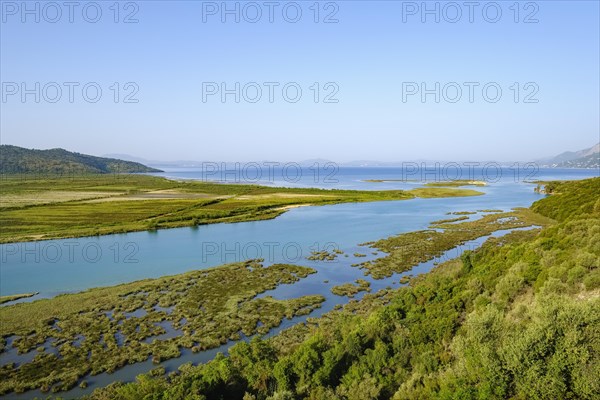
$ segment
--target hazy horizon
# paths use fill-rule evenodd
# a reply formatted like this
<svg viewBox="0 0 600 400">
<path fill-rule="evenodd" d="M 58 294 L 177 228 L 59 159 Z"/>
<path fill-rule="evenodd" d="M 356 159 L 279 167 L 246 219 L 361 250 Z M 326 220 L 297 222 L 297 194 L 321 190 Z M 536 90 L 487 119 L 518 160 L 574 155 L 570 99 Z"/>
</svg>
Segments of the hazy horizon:
<svg viewBox="0 0 600 400">
<path fill-rule="evenodd" d="M 70 23 L 68 10 L 61 10 L 62 17 L 54 23 L 56 9 L 41 8 L 38 17 L 19 9 L 21 2 L 3 2 L 1 32 L 2 117 L 0 125 L 2 143 L 31 148 L 61 148 L 88 154 L 127 154 L 149 160 L 223 160 L 227 161 L 328 159 L 340 162 L 359 160 L 394 162 L 405 160 L 535 160 L 596 145 L 599 140 L 599 3 L 586 1 L 520 2 L 518 11 L 508 3 L 482 11 L 483 3 L 469 15 L 470 10 L 449 8 L 447 2 L 427 2 L 437 16 L 420 9 L 422 2 L 321 2 L 317 11 L 312 3 L 300 3 L 300 18 L 294 22 L 293 9 L 285 16 L 281 11 L 291 3 L 279 3 L 270 23 L 268 10 L 249 7 L 247 2 L 227 2 L 229 9 L 220 10 L 222 2 L 176 2 L 148 1 L 123 3 L 118 13 L 103 2 L 98 21 L 76 8 Z M 98 87 L 102 93 L 96 98 L 93 93 Z M 253 23 L 258 11 L 263 17 Z M 293 97 L 298 87 L 303 95 Z"/>
<path fill-rule="evenodd" d="M 325 157 L 320 157 L 297 159 L 266 158 L 262 159 L 257 158 L 239 159 L 221 159 L 208 157 L 204 158 L 189 159 L 179 158 L 167 159 L 163 158 L 159 159 L 146 158 L 135 154 L 115 152 L 113 153 L 88 153 L 70 148 L 66 148 L 58 146 L 53 146 L 44 148 L 20 146 L 13 143 L 6 143 L 2 142 L 1 145 L 12 145 L 29 149 L 40 150 L 62 149 L 67 151 L 85 154 L 100 157 L 121 159 L 126 160 L 143 163 L 149 163 L 157 165 L 166 164 L 171 164 L 174 166 L 181 166 L 186 163 L 219 162 L 229 163 L 244 162 L 286 162 L 307 163 L 318 162 L 322 163 L 327 162 L 331 162 L 343 165 L 345 164 L 366 163 L 392 164 L 396 163 L 411 162 L 486 162 L 511 163 L 512 162 L 534 162 L 552 158 L 563 152 L 558 153 L 542 157 L 526 159 L 478 159 L 472 158 L 458 159 L 414 158 L 387 160 L 370 159 L 362 158 L 343 160 L 333 159 Z M 574 152 L 587 149 L 596 145 L 597 144 L 582 149 L 569 149 L 564 152 Z"/>
</svg>

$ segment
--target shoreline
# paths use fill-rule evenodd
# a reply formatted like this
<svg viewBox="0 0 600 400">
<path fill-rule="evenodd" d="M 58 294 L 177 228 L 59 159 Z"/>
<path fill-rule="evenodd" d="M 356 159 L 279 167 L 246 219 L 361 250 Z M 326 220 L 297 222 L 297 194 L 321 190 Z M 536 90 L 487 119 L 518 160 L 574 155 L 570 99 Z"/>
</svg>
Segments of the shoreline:
<svg viewBox="0 0 600 400">
<path fill-rule="evenodd" d="M 108 177 L 87 176 L 73 180 L 69 178 L 35 181 L 32 188 L 25 181 L 4 181 L 0 182 L 11 194 L 13 202 L 19 206 L 8 205 L 3 208 L 0 223 L 4 222 L 12 228 L 0 238 L 0 244 L 11 244 L 63 239 L 91 237 L 147 231 L 224 223 L 248 222 L 272 219 L 297 206 L 311 206 L 380 201 L 395 201 L 419 198 L 431 198 L 477 196 L 485 193 L 470 189 L 421 187 L 408 190 L 361 190 L 275 187 L 245 184 L 206 183 L 194 181 L 178 181 L 156 176 L 127 174 L 114 181 Z M 64 195 L 77 190 L 82 195 L 99 187 L 106 196 L 75 200 Z M 54 193 L 56 197 L 54 201 L 39 204 L 33 203 L 31 192 Z M 169 189 L 170 196 L 152 195 Z M 19 202 L 20 197 L 28 198 L 31 204 Z M 78 215 L 79 222 L 70 221 L 72 215 Z"/>
</svg>

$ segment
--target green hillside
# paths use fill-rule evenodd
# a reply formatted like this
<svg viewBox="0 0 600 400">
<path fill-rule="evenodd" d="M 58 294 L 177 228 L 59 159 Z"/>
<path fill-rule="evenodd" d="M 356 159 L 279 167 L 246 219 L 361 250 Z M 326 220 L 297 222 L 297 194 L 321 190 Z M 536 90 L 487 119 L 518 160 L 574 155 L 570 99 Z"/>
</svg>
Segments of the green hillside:
<svg viewBox="0 0 600 400">
<path fill-rule="evenodd" d="M 61 148 L 45 150 L 28 149 L 10 145 L 0 145 L 0 174 L 39 174 L 62 175 L 97 174 L 112 173 L 136 173 L 159 172 L 161 171 L 139 163 L 110 158 L 97 157 L 68 151 Z"/>
<path fill-rule="evenodd" d="M 488 241 L 481 248 L 439 266 L 429 273 L 413 279 L 409 286 L 369 295 L 306 325 L 299 325 L 269 340 L 256 340 L 235 345 L 228 356 L 219 355 L 214 361 L 195 367 L 186 364 L 175 374 L 163 375 L 161 369 L 139 377 L 136 383 L 112 385 L 93 393 L 91 399 L 349 399 L 595 399 L 600 391 L 600 217 L 599 178 L 576 182 L 553 184 L 553 195 L 535 203 L 532 209 L 542 215 L 557 220 L 540 230 L 522 231 Z"/>
</svg>

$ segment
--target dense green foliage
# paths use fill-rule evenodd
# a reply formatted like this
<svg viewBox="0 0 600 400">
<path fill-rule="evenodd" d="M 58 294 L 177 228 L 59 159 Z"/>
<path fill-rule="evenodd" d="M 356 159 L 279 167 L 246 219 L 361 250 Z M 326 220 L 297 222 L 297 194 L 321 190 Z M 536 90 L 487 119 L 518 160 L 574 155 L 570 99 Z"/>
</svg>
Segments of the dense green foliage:
<svg viewBox="0 0 600 400">
<path fill-rule="evenodd" d="M 586 216 L 590 214 L 597 213 L 600 208 L 600 179 L 592 179 L 586 181 L 586 186 L 577 181 L 554 181 L 544 183 L 544 191 L 552 195 L 542 201 L 537 202 L 532 206 L 532 210 L 536 212 L 557 220 L 563 221 L 568 218 L 572 219 L 581 216 Z"/>
<path fill-rule="evenodd" d="M 61 175 L 109 173 L 136 173 L 159 172 L 161 171 L 139 163 L 110 158 L 99 157 L 72 152 L 60 148 L 45 150 L 28 149 L 10 145 L 0 145 L 0 174 L 38 174 Z"/>
<path fill-rule="evenodd" d="M 365 399 L 595 399 L 600 391 L 600 209 L 596 189 L 600 178 L 562 185 L 558 195 L 541 200 L 532 207 L 535 211 L 560 221 L 541 230 L 518 231 L 498 239 L 490 239 L 481 248 L 439 266 L 430 273 L 412 279 L 410 286 L 370 295 L 307 325 L 297 326 L 268 341 L 257 340 L 233 346 L 228 357 L 220 356 L 205 365 L 182 367 L 179 373 L 164 377 L 140 376 L 136 383 L 112 385 L 93 394 L 91 399 L 166 399 Z"/>
</svg>

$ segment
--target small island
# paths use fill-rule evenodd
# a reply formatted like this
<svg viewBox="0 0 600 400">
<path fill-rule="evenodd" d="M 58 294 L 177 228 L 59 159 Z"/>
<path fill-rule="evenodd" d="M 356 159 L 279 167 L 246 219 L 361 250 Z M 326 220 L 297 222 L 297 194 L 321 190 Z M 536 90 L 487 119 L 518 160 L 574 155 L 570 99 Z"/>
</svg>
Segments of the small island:
<svg viewBox="0 0 600 400">
<path fill-rule="evenodd" d="M 357 279 L 354 284 L 350 283 L 342 284 L 343 285 L 334 286 L 331 290 L 332 293 L 339 296 L 346 296 L 351 298 L 358 293 L 362 291 L 370 292 L 370 282 L 363 279 Z"/>
<path fill-rule="evenodd" d="M 317 261 L 332 261 L 336 259 L 338 255 L 345 253 L 342 250 L 336 249 L 331 252 L 327 250 L 319 251 L 312 251 L 310 255 L 311 256 L 305 257 L 308 259 L 306 260 Z"/>
<path fill-rule="evenodd" d="M 30 298 L 40 293 L 38 292 L 34 292 L 32 293 L 16 294 L 14 295 L 0 296 L 0 304 L 2 304 L 14 301 L 25 298 Z"/>
<path fill-rule="evenodd" d="M 473 180 L 453 180 L 449 181 L 443 181 L 429 182 L 424 185 L 434 187 L 451 187 L 472 186 L 476 186 L 480 187 L 487 186 L 487 184 L 485 181 Z"/>
</svg>

